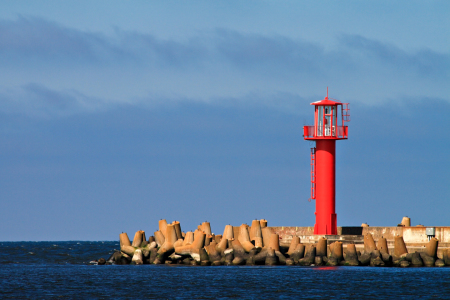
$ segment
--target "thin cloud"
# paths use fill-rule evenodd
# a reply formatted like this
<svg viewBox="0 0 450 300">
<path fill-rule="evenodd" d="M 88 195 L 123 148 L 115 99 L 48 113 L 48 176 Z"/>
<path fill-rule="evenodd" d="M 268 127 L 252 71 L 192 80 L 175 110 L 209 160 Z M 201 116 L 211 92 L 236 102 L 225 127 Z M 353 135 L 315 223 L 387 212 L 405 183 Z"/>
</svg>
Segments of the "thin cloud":
<svg viewBox="0 0 450 300">
<path fill-rule="evenodd" d="M 100 99 L 87 96 L 77 91 L 72 90 L 68 91 L 57 91 L 38 84 L 28 84 L 16 89 L 10 89 L 0 94 L 1 104 L 1 111 L 12 114 L 25 114 L 31 116 L 43 118 L 54 117 L 60 117 L 78 113 L 93 112 L 104 109 L 111 104 L 105 105 L 106 101 Z"/>
<path fill-rule="evenodd" d="M 427 70 L 431 74 L 448 76 L 450 61 L 450 55 L 435 52 L 428 49 L 421 49 L 413 53 L 409 53 L 394 46 L 378 41 L 368 39 L 358 35 L 343 35 L 338 38 L 341 47 L 331 51 L 325 51 L 323 45 L 301 40 L 295 40 L 281 36 L 266 36 L 254 34 L 243 34 L 233 30 L 217 29 L 208 34 L 201 35 L 184 41 L 167 40 L 159 39 L 150 34 L 117 30 L 115 36 L 107 36 L 100 33 L 85 32 L 65 27 L 56 23 L 30 17 L 21 17 L 14 21 L 0 20 L 0 53 L 7 54 L 12 52 L 23 55 L 39 56 L 43 59 L 63 57 L 77 61 L 81 59 L 88 63 L 107 60 L 136 59 L 141 62 L 163 62 L 165 66 L 180 66 L 194 62 L 209 62 L 220 61 L 241 68 L 251 68 L 268 65 L 301 71 L 319 69 L 324 66 L 329 67 L 334 60 L 336 66 L 337 59 L 358 63 L 355 53 L 373 62 L 395 67 L 415 67 L 420 71 Z"/>
<path fill-rule="evenodd" d="M 394 46 L 377 41 L 368 39 L 358 35 L 343 35 L 340 39 L 341 44 L 345 47 L 349 48 L 350 51 L 360 53 L 358 54 L 370 60 L 374 63 L 379 63 L 386 67 L 402 72 L 409 72 L 413 71 L 419 77 L 431 76 L 435 78 L 445 76 L 443 77 L 448 78 L 450 74 L 450 55 L 435 52 L 428 49 L 421 49 L 418 51 L 413 53 L 409 53 Z"/>
<path fill-rule="evenodd" d="M 0 62 L 4 68 L 0 90 L 0 111 L 31 114 L 58 115 L 96 111 L 113 107 L 119 103 L 126 105 L 141 105 L 149 107 L 187 101 L 201 101 L 213 105 L 245 103 L 240 105 L 257 105 L 275 108 L 285 111 L 298 111 L 297 99 L 317 100 L 319 90 L 330 84 L 342 87 L 348 101 L 354 101 L 364 96 L 363 102 L 375 103 L 397 98 L 403 98 L 411 94 L 420 97 L 443 97 L 447 94 L 450 65 L 450 55 L 426 49 L 408 52 L 388 44 L 356 35 L 343 35 L 337 38 L 338 44 L 331 48 L 304 40 L 284 37 L 248 34 L 226 29 L 215 29 L 184 40 L 160 39 L 151 34 L 117 30 L 112 36 L 68 28 L 56 23 L 32 17 L 21 17 L 13 21 L 0 20 Z"/>
</svg>

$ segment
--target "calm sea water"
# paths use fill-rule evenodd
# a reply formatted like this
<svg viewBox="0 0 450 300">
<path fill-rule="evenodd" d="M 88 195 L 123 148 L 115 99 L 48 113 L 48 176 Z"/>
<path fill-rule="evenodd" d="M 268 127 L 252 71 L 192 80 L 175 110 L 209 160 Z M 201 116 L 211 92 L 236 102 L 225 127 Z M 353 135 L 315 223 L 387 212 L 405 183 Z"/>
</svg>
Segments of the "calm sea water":
<svg viewBox="0 0 450 300">
<path fill-rule="evenodd" d="M 450 299 L 450 268 L 411 268 L 329 267 L 243 266 L 235 267 L 165 266 L 145 265 L 139 266 L 89 265 L 89 261 L 103 257 L 107 259 L 112 252 L 119 247 L 118 242 L 0 242 L 0 299 L 194 299 L 276 299 L 309 298 L 327 299 L 332 298 L 354 299 L 367 298 L 388 299 L 435 298 Z"/>
</svg>

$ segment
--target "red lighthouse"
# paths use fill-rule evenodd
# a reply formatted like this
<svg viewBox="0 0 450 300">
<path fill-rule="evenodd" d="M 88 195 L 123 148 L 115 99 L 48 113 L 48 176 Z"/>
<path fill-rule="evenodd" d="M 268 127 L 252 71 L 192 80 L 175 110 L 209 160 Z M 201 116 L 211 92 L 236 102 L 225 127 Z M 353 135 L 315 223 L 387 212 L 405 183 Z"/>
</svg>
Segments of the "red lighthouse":
<svg viewBox="0 0 450 300">
<path fill-rule="evenodd" d="M 337 235 L 337 226 L 335 208 L 335 150 L 336 140 L 344 139 L 348 139 L 348 128 L 344 123 L 350 121 L 349 108 L 349 104 L 340 102 L 335 99 L 328 99 L 328 88 L 327 90 L 327 96 L 322 100 L 310 104 L 315 106 L 315 117 L 314 126 L 304 126 L 304 140 L 316 140 L 316 147 L 311 148 L 311 199 L 316 199 L 316 222 L 314 228 L 314 234 L 327 235 Z"/>
</svg>

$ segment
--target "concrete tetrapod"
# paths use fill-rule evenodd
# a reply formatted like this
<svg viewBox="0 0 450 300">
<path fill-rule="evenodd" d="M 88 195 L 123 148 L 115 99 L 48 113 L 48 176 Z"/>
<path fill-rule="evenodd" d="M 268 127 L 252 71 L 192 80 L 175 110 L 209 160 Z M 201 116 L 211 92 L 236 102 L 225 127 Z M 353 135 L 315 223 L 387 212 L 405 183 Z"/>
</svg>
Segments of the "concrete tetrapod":
<svg viewBox="0 0 450 300">
<path fill-rule="evenodd" d="M 155 233 L 154 231 L 154 235 L 157 245 L 159 246 L 157 247 L 161 247 L 164 244 L 165 240 L 164 234 L 160 231 L 156 231 Z"/>
<path fill-rule="evenodd" d="M 158 249 L 156 257 L 153 262 L 153 264 L 164 264 L 167 258 L 171 253 L 166 249 L 163 247 L 162 247 Z"/>
<path fill-rule="evenodd" d="M 255 237 L 254 240 L 255 247 L 260 248 L 264 247 L 263 246 L 263 242 L 262 237 Z"/>
<path fill-rule="evenodd" d="M 126 246 L 131 246 L 131 244 L 128 236 L 127 233 L 123 233 L 123 232 L 119 235 L 120 247 L 121 247 L 125 245 Z"/>
<path fill-rule="evenodd" d="M 190 265 L 191 263 L 191 261 L 192 259 L 188 257 L 187 257 L 182 260 L 182 264 L 186 265 Z"/>
<path fill-rule="evenodd" d="M 143 259 L 142 250 L 140 249 L 136 249 L 132 258 L 132 263 L 137 264 L 135 265 L 139 265 L 143 264 Z"/>
<path fill-rule="evenodd" d="M 114 263 L 117 259 L 118 261 L 122 255 L 121 252 L 116 250 L 108 259 L 106 262 L 110 263 Z"/>
<path fill-rule="evenodd" d="M 215 235 L 214 239 L 216 243 L 219 243 L 222 238 L 222 235 Z"/>
<path fill-rule="evenodd" d="M 327 239 L 323 237 L 322 237 L 318 240 L 316 248 L 316 256 L 327 256 Z"/>
<path fill-rule="evenodd" d="M 291 266 L 295 265 L 295 262 L 293 258 L 289 257 L 290 258 L 286 258 L 286 265 Z"/>
<path fill-rule="evenodd" d="M 305 250 L 305 245 L 301 244 L 298 244 L 294 251 L 290 256 L 294 261 L 295 265 L 296 264 L 298 263 L 300 259 L 304 258 Z"/>
<path fill-rule="evenodd" d="M 269 244 L 268 247 L 274 249 L 274 251 L 280 251 L 279 242 L 279 235 L 274 233 L 273 232 L 270 236 Z"/>
<path fill-rule="evenodd" d="M 219 243 L 218 242 L 216 248 L 219 253 L 221 253 L 222 256 L 224 252 L 228 247 L 228 241 L 235 240 L 233 239 L 228 240 L 224 238 L 222 238 Z"/>
<path fill-rule="evenodd" d="M 212 263 L 216 262 L 220 262 L 221 258 L 220 252 L 218 252 L 216 248 L 217 244 L 214 240 L 213 242 L 210 243 L 210 245 L 206 246 L 205 249 L 207 251 L 209 258 L 210 262 Z"/>
<path fill-rule="evenodd" d="M 345 260 L 345 265 L 348 266 L 358 266 L 359 264 L 358 257 L 355 244 L 347 244 L 347 248 Z"/>
<path fill-rule="evenodd" d="M 146 239 L 146 235 L 144 230 L 142 233 L 142 239 L 143 243 L 147 243 Z"/>
<path fill-rule="evenodd" d="M 199 251 L 199 255 L 194 257 L 193 258 L 197 260 L 199 262 L 208 261 L 209 263 L 209 257 L 205 248 L 201 248 Z"/>
<path fill-rule="evenodd" d="M 402 236 L 396 236 L 394 240 L 394 257 L 399 258 L 403 255 L 402 254 L 408 253 L 407 250 L 405 243 Z"/>
<path fill-rule="evenodd" d="M 151 264 L 153 264 L 157 256 L 157 250 L 158 249 L 154 248 L 150 250 L 150 254 L 148 259 L 148 263 Z"/>
<path fill-rule="evenodd" d="M 426 267 L 432 267 L 434 266 L 436 261 L 434 257 L 430 256 L 425 252 L 421 252 L 420 255 L 421 258 L 423 262 Z"/>
<path fill-rule="evenodd" d="M 183 239 L 183 234 L 182 234 L 180 222 L 176 221 L 175 221 L 171 223 L 174 227 L 176 232 L 177 240 L 182 239 Z"/>
<path fill-rule="evenodd" d="M 279 251 L 275 251 L 275 254 L 278 260 L 278 263 L 281 265 L 286 265 L 286 260 L 287 260 L 285 256 Z"/>
<path fill-rule="evenodd" d="M 323 256 L 316 256 L 315 259 L 314 265 L 317 266 L 323 266 L 324 264 Z"/>
<path fill-rule="evenodd" d="M 205 246 L 208 246 L 211 242 L 213 239 L 213 235 L 211 235 L 207 234 L 205 238 Z"/>
<path fill-rule="evenodd" d="M 438 239 L 432 237 L 425 247 L 426 248 L 425 253 L 429 256 L 435 258 L 437 258 L 438 243 L 439 243 Z"/>
<path fill-rule="evenodd" d="M 225 258 L 224 256 L 224 265 L 231 265 L 233 260 L 234 260 L 234 250 L 231 248 L 229 248 L 224 251 Z"/>
<path fill-rule="evenodd" d="M 145 235 L 144 231 L 140 230 L 135 233 L 135 235 L 132 244 L 133 247 L 140 247 L 141 244 L 144 240 L 145 242 L 144 233 Z"/>
<path fill-rule="evenodd" d="M 233 229 L 233 238 L 237 239 L 239 236 L 240 230 L 240 226 L 234 226 L 232 227 Z M 248 230 L 248 226 L 247 224 L 243 224 L 247 227 L 247 231 Z"/>
<path fill-rule="evenodd" d="M 154 241 L 150 243 L 145 246 L 142 250 L 142 251 L 144 258 L 148 258 L 152 249 L 156 248 L 157 245 Z"/>
<path fill-rule="evenodd" d="M 311 244 L 307 251 L 304 258 L 300 259 L 298 262 L 299 265 L 308 266 L 315 263 L 316 251 L 316 245 L 313 244 L 312 246 Z"/>
<path fill-rule="evenodd" d="M 445 263 L 443 259 L 437 259 L 435 263 L 435 266 L 438 267 L 444 267 L 445 265 Z"/>
<path fill-rule="evenodd" d="M 329 245 L 328 246 L 328 252 L 327 252 L 329 257 L 331 256 L 333 252 L 334 242 L 333 242 Z"/>
<path fill-rule="evenodd" d="M 332 248 L 331 254 L 328 258 L 327 265 L 330 266 L 336 266 L 340 264 L 340 263 L 343 259 L 343 255 L 342 242 L 338 242 L 338 241 L 333 243 L 333 247 L 330 247 L 331 250 Z"/>
<path fill-rule="evenodd" d="M 182 256 L 177 254 L 174 251 L 167 259 L 165 263 L 169 263 L 172 264 L 180 262 L 183 258 Z"/>
<path fill-rule="evenodd" d="M 260 252 L 253 255 L 252 256 L 250 252 L 249 254 L 249 258 L 247 260 L 246 264 L 249 265 L 260 265 L 265 264 L 265 260 L 268 252 L 268 248 L 262 248 Z M 251 251 L 255 253 L 256 247 L 255 249 Z"/>
<path fill-rule="evenodd" d="M 420 252 L 416 252 L 412 254 L 411 265 L 415 267 L 419 267 L 423 266 L 423 261 L 419 253 Z"/>
<path fill-rule="evenodd" d="M 184 241 L 183 239 L 179 239 L 173 244 L 174 248 L 177 247 L 182 246 L 184 242 Z"/>
<path fill-rule="evenodd" d="M 222 240 L 224 237 L 226 240 L 231 239 L 234 237 L 233 232 L 233 226 L 229 225 L 226 225 L 222 236 Z"/>
<path fill-rule="evenodd" d="M 187 231 L 182 245 L 184 246 L 189 245 L 191 245 L 193 243 L 194 239 L 194 233 L 192 231 L 188 231 L 188 233 Z"/>
<path fill-rule="evenodd" d="M 133 256 L 136 249 L 136 248 L 131 246 L 125 245 L 121 247 L 121 252 L 122 252 L 130 256 L 131 257 Z"/>
<path fill-rule="evenodd" d="M 267 227 L 267 220 L 263 219 L 260 220 L 260 225 L 261 229 Z"/>
<path fill-rule="evenodd" d="M 248 255 L 242 245 L 239 241 L 240 240 L 232 240 L 230 244 L 234 251 L 234 256 L 237 257 L 242 257 L 243 259 L 247 259 L 248 257 Z"/>
<path fill-rule="evenodd" d="M 131 261 L 132 257 L 125 253 L 121 252 L 120 258 L 115 260 L 115 263 L 119 265 L 127 265 L 131 263 Z"/>
<path fill-rule="evenodd" d="M 401 226 L 402 225 L 406 227 L 410 227 L 411 225 L 411 220 L 410 218 L 406 216 L 407 217 L 403 217 L 401 222 Z"/>
<path fill-rule="evenodd" d="M 377 249 L 375 242 L 373 238 L 372 234 L 368 233 L 365 235 L 364 236 L 364 252 L 370 254 L 372 251 Z"/>
<path fill-rule="evenodd" d="M 131 246 L 128 236 L 126 233 L 122 233 L 119 235 L 120 243 L 120 248 L 121 252 L 126 254 L 129 256 L 131 261 L 131 257 L 134 255 L 134 251 L 137 249 L 135 247 Z"/>
<path fill-rule="evenodd" d="M 290 255 L 289 256 L 293 254 L 295 250 L 300 243 L 300 238 L 298 236 L 294 236 L 291 241 L 289 248 L 286 254 Z"/>
<path fill-rule="evenodd" d="M 251 241 L 255 241 L 255 238 L 261 238 L 262 240 L 262 235 L 260 221 L 258 220 L 253 220 L 250 229 L 250 234 L 249 232 L 250 239 Z"/>
<path fill-rule="evenodd" d="M 384 253 L 389 254 L 389 251 L 387 243 L 387 239 L 383 237 L 381 237 L 378 241 L 378 246 L 377 244 L 378 251 L 379 249 L 381 253 Z"/>
<path fill-rule="evenodd" d="M 440 242 L 435 238 L 431 238 L 429 242 L 425 245 L 425 252 L 421 253 L 420 254 L 421 257 L 425 266 L 430 267 L 435 266 L 436 261 L 437 257 L 438 243 Z"/>
<path fill-rule="evenodd" d="M 250 241 L 249 234 L 247 229 L 247 225 L 243 224 L 240 227 L 239 235 L 238 239 L 242 246 L 246 252 L 250 252 L 255 247 Z"/>
<path fill-rule="evenodd" d="M 371 258 L 371 254 L 365 252 L 361 254 L 358 258 L 360 265 L 364 266 L 368 266 L 370 263 Z"/>
<path fill-rule="evenodd" d="M 255 247 L 260 248 L 264 247 L 263 246 L 263 241 L 261 228 L 260 221 L 258 220 L 256 220 L 252 222 L 250 238 L 251 241 L 254 241 Z M 252 236 L 253 234 L 253 238 Z"/>
<path fill-rule="evenodd" d="M 165 238 L 166 236 L 167 221 L 164 219 L 160 219 L 158 223 L 159 223 L 159 230 L 163 235 Z"/>
<path fill-rule="evenodd" d="M 266 253 L 262 255 L 265 257 L 267 253 L 267 251 L 266 249 L 258 248 L 254 248 L 247 254 L 246 255 L 247 258 L 245 263 L 248 265 L 255 265 L 255 257 L 261 253 L 261 252 Z"/>
<path fill-rule="evenodd" d="M 445 265 L 449 266 L 450 264 L 450 260 L 449 249 L 444 249 L 443 252 L 443 260 L 445 264 Z"/>
<path fill-rule="evenodd" d="M 381 267 L 381 266 L 385 266 L 384 262 L 381 257 L 381 253 L 380 250 L 373 250 L 371 253 L 371 255 L 370 266 Z"/>
<path fill-rule="evenodd" d="M 278 259 L 277 261 L 281 264 L 284 265 L 286 264 L 286 257 L 280 252 L 279 239 L 279 235 L 277 234 L 272 234 L 270 237 L 269 244 L 269 248 L 275 249 L 274 250 L 275 254 Z"/>
<path fill-rule="evenodd" d="M 205 249 L 206 248 L 202 248 L 201 250 L 200 248 L 200 258 L 201 260 L 200 265 L 203 266 L 210 266 L 211 264 L 210 260 L 209 262 L 209 257 Z"/>
<path fill-rule="evenodd" d="M 333 256 L 340 261 L 341 260 L 343 259 L 343 251 L 342 242 L 336 241 L 334 244 L 332 255 Z"/>
<path fill-rule="evenodd" d="M 393 261 L 392 256 L 389 254 L 385 252 L 381 252 L 380 250 L 381 255 L 381 259 L 382 259 L 386 266 L 388 266 L 392 265 Z"/>
<path fill-rule="evenodd" d="M 201 229 L 206 235 L 210 235 L 212 234 L 210 224 L 210 223 L 206 221 L 201 224 Z"/>
<path fill-rule="evenodd" d="M 263 247 L 265 248 L 269 247 L 270 237 L 272 233 L 272 232 L 269 227 L 264 227 L 261 229 L 263 240 Z"/>
<path fill-rule="evenodd" d="M 205 236 L 207 235 L 201 231 L 196 231 L 194 234 L 194 240 L 192 244 L 188 245 L 182 246 L 175 248 L 175 252 L 180 255 L 190 255 L 191 257 L 195 259 L 199 257 L 200 249 L 204 247 Z"/>
<path fill-rule="evenodd" d="M 270 247 L 267 250 L 267 254 L 265 260 L 265 265 L 276 265 L 277 263 L 277 258 L 275 254 L 275 250 Z"/>
<path fill-rule="evenodd" d="M 231 245 L 234 251 L 234 259 L 232 262 L 233 265 L 240 265 L 245 264 L 247 259 L 249 256 L 249 254 L 247 254 L 239 241 L 240 240 L 233 240 L 231 243 Z"/>
<path fill-rule="evenodd" d="M 174 245 L 176 241 L 177 243 L 177 237 L 174 225 L 167 225 L 166 228 L 166 232 L 165 241 L 163 245 L 161 247 L 159 251 L 158 249 L 158 254 L 160 254 L 164 251 L 161 249 L 165 249 L 168 253 L 170 255 L 174 250 Z"/>
</svg>

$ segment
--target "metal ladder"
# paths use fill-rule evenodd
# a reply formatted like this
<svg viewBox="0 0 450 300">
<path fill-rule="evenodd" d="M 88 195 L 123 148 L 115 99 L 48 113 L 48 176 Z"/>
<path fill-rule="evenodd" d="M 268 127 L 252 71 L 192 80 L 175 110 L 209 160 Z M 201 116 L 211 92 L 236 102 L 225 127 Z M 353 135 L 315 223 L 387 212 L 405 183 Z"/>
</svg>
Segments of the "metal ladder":
<svg viewBox="0 0 450 300">
<path fill-rule="evenodd" d="M 315 162 L 315 156 L 316 148 L 314 147 L 315 148 L 311 148 L 311 198 L 307 200 L 310 202 L 313 198 L 315 200 Z"/>
<path fill-rule="evenodd" d="M 350 122 L 350 110 L 349 103 L 342 103 L 343 107 L 342 105 L 342 118 L 343 122 Z"/>
</svg>

